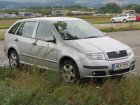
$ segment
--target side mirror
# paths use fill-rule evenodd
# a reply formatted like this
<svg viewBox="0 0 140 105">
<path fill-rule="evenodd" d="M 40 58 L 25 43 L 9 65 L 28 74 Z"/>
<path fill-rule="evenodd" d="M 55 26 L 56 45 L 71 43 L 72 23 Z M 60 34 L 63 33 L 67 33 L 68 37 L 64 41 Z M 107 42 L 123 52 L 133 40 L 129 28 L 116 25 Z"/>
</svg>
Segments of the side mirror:
<svg viewBox="0 0 140 105">
<path fill-rule="evenodd" d="M 56 43 L 56 38 L 54 37 L 50 37 L 46 39 L 46 42 L 49 42 Z"/>
</svg>

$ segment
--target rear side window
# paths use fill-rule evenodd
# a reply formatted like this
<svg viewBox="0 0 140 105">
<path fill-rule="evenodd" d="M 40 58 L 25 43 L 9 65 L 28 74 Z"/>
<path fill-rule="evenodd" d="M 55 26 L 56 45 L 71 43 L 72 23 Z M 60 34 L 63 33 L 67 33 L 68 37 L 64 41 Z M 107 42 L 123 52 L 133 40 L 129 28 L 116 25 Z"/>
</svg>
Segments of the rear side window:
<svg viewBox="0 0 140 105">
<path fill-rule="evenodd" d="M 49 38 L 54 36 L 53 32 L 51 28 L 47 23 L 41 22 L 40 22 L 38 26 L 38 28 L 36 34 L 36 39 L 42 40 L 46 40 L 49 39 Z"/>
<path fill-rule="evenodd" d="M 19 26 L 20 26 L 21 22 L 20 22 L 16 24 L 10 29 L 9 33 L 11 34 L 15 34 Z"/>
<path fill-rule="evenodd" d="M 36 22 L 23 22 L 20 26 L 16 34 L 22 36 L 30 38 L 32 38 L 32 33 L 33 35 L 34 28 L 36 24 Z"/>
<path fill-rule="evenodd" d="M 126 15 L 121 15 L 121 17 L 124 17 L 128 15 Z"/>
</svg>

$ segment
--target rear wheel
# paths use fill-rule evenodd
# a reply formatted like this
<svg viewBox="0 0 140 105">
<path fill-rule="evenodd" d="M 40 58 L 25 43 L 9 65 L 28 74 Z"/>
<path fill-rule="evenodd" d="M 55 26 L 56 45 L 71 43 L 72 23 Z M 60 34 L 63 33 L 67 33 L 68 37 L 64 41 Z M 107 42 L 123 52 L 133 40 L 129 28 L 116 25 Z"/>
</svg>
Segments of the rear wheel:
<svg viewBox="0 0 140 105">
<path fill-rule="evenodd" d="M 69 83 L 74 83 L 80 79 L 80 77 L 77 65 L 71 60 L 66 60 L 68 61 L 64 61 L 60 67 L 61 74 L 62 78 L 63 81 Z"/>
<path fill-rule="evenodd" d="M 20 67 L 19 58 L 19 57 L 16 51 L 15 50 L 11 50 L 13 51 L 10 51 L 9 56 L 9 63 L 11 68 L 19 68 Z"/>
<path fill-rule="evenodd" d="M 112 18 L 111 23 L 115 23 L 115 20 L 113 19 Z"/>
<path fill-rule="evenodd" d="M 127 23 L 127 20 L 125 19 L 122 21 L 125 23 Z"/>
</svg>

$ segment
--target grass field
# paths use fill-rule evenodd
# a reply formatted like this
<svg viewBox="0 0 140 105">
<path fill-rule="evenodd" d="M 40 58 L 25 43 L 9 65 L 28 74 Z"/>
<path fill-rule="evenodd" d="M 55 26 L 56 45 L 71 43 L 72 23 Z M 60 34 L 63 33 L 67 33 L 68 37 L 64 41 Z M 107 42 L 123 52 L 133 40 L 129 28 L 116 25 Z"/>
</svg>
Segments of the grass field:
<svg viewBox="0 0 140 105">
<path fill-rule="evenodd" d="M 0 40 L 4 40 L 4 33 L 2 32 L 0 32 Z"/>
<path fill-rule="evenodd" d="M 80 83 L 74 84 L 67 84 L 59 80 L 58 73 L 55 73 L 48 71 L 41 73 L 37 70 L 30 68 L 25 67 L 27 68 L 24 68 L 19 71 L 7 69 L 0 69 L 0 105 L 140 105 L 140 77 L 134 77 L 134 76 L 129 78 L 127 77 L 121 80 L 113 79 L 109 79 L 102 83 L 96 82 L 91 81 L 79 84 Z"/>
<path fill-rule="evenodd" d="M 106 16 L 102 17 L 104 16 L 90 16 L 86 17 L 88 16 L 84 17 L 86 16 L 82 16 L 80 17 L 76 17 L 79 18 L 83 19 L 91 23 L 92 24 L 101 24 L 110 23 L 110 21 L 111 17 Z"/>
<path fill-rule="evenodd" d="M 10 27 L 16 20 L 14 19 L 9 20 L 11 19 L 5 19 L 7 20 L 2 19 L 1 21 L 0 19 L 0 29 L 6 29 Z"/>
<path fill-rule="evenodd" d="M 100 27 L 99 29 L 104 32 L 111 32 L 124 31 L 136 30 L 140 30 L 140 24 L 130 23 L 126 25 L 125 26 L 120 24 L 115 25 L 117 26 L 105 27 Z"/>
<path fill-rule="evenodd" d="M 128 25 L 124 27 L 123 25 L 119 24 L 118 25 L 118 26 L 113 27 L 115 26 L 109 27 L 97 27 L 104 32 L 108 32 L 121 31 L 136 30 L 140 30 L 140 25 L 133 23 L 129 23 Z M 91 16 L 87 17 L 86 15 L 86 17 L 82 16 L 76 18 L 80 18 L 83 19 L 91 23 L 92 24 L 101 24 L 110 23 L 110 18 L 112 17 L 106 17 L 108 16 L 103 17 L 99 16 L 95 17 L 97 16 Z M 10 19 L 12 20 L 8 19 L 6 20 L 2 19 L 1 21 L 0 19 L 0 29 L 7 29 L 18 19 Z"/>
<path fill-rule="evenodd" d="M 99 17 L 91 16 L 87 17 L 81 16 L 76 18 L 86 19 L 84 20 L 91 22 L 89 23 L 95 24 L 108 23 L 110 22 L 110 17 L 101 17 L 97 16 Z M 17 19 L 0 19 L 0 29 L 6 29 L 10 27 Z"/>
</svg>

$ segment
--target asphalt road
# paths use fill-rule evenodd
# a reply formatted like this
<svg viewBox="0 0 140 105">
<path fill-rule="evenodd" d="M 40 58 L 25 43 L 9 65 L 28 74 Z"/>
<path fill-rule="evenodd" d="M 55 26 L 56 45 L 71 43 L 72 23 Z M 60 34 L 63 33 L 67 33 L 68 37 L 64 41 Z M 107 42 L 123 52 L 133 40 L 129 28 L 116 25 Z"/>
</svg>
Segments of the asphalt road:
<svg viewBox="0 0 140 105">
<path fill-rule="evenodd" d="M 136 62 L 136 73 L 140 74 L 140 30 L 136 30 L 138 31 L 129 31 L 119 32 L 115 32 L 107 33 L 107 35 L 124 43 L 132 47 L 135 54 Z M 0 41 L 0 66 L 4 65 L 5 64 L 6 66 L 8 61 L 4 54 L 3 49 L 4 44 L 3 41 Z"/>
</svg>

